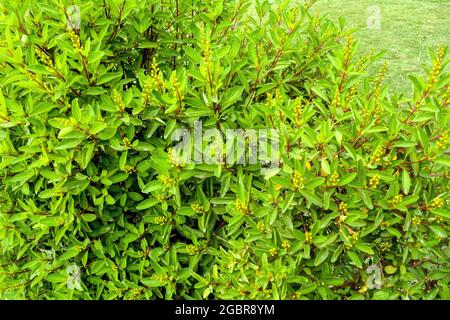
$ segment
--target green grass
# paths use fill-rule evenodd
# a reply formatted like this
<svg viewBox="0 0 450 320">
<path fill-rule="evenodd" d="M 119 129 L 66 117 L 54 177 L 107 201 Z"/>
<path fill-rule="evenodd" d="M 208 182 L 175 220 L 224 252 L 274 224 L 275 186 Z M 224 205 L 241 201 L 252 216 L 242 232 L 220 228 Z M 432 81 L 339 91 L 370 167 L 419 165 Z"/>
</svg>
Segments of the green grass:
<svg viewBox="0 0 450 320">
<path fill-rule="evenodd" d="M 390 84 L 391 92 L 397 91 L 405 93 L 411 91 L 411 85 L 407 76 L 412 73 L 417 74 L 423 74 L 423 65 L 430 65 L 430 60 L 428 48 L 443 45 L 450 46 L 450 0 L 318 0 L 312 8 L 317 11 L 328 16 L 333 20 L 337 21 L 340 16 L 346 18 L 346 25 L 357 30 L 355 36 L 359 42 L 361 51 L 365 53 L 372 50 L 376 52 L 386 50 L 383 60 L 389 60 L 389 70 L 387 80 Z M 381 10 L 381 29 L 367 29 L 367 20 L 370 14 L 367 9 L 371 6 L 378 6 Z"/>
</svg>

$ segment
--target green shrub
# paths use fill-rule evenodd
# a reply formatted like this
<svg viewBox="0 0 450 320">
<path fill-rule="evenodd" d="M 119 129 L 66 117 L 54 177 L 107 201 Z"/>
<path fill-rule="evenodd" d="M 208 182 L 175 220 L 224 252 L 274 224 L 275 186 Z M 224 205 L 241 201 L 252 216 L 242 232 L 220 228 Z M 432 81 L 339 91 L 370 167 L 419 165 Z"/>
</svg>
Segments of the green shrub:
<svg viewBox="0 0 450 320">
<path fill-rule="evenodd" d="M 249 0 L 181 1 L 138 0 L 78 1 L 80 12 L 66 0 L 1 1 L 0 93 L 0 297 L 4 299 L 212 299 L 387 299 L 450 298 L 449 287 L 448 134 L 450 96 L 447 47 L 431 53 L 433 64 L 425 80 L 411 76 L 414 87 L 414 97 L 388 96 L 383 80 L 387 65 L 374 76 L 365 71 L 378 56 L 360 56 L 351 34 L 327 20 L 310 14 L 307 5 L 257 3 L 254 13 Z M 203 130 L 276 129 L 279 141 L 279 153 L 275 149 L 256 163 L 178 163 L 176 129 L 193 129 L 197 120 L 202 122 Z M 214 153 L 221 139 L 211 139 L 196 149 Z M 276 155 L 280 154 L 280 167 L 262 168 Z"/>
</svg>

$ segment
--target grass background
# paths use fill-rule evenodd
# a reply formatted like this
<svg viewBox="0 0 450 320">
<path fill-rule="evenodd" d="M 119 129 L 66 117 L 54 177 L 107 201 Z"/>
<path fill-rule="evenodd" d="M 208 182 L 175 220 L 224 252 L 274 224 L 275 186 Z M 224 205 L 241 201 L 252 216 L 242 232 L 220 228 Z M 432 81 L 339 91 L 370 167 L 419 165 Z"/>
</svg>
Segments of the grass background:
<svg viewBox="0 0 450 320">
<path fill-rule="evenodd" d="M 346 26 L 356 30 L 355 37 L 359 41 L 360 49 L 364 54 L 373 50 L 377 52 L 385 50 L 384 59 L 389 61 L 389 68 L 387 79 L 390 84 L 391 92 L 409 93 L 412 89 L 408 74 L 424 74 L 423 65 L 431 65 L 428 48 L 443 45 L 450 46 L 450 0 L 317 0 L 312 9 L 326 15 L 337 22 L 340 16 L 344 17 L 346 21 Z M 367 20 L 371 14 L 368 10 L 372 6 L 379 6 L 381 14 L 381 29 L 368 29 Z"/>
</svg>

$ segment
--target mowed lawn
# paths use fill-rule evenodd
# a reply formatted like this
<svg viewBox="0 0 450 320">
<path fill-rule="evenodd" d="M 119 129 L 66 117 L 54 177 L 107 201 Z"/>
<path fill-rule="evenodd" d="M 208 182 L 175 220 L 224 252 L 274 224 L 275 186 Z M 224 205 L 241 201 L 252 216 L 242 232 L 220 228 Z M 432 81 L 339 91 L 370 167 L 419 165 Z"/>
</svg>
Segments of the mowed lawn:
<svg viewBox="0 0 450 320">
<path fill-rule="evenodd" d="M 409 93 L 412 87 L 407 76 L 412 73 L 423 74 L 423 65 L 431 65 L 428 48 L 443 45 L 450 46 L 450 0 L 317 0 L 312 9 L 328 16 L 333 20 L 337 21 L 340 16 L 344 17 L 349 28 L 357 30 L 355 36 L 359 42 L 361 51 L 365 53 L 372 50 L 376 52 L 386 50 L 383 59 L 389 60 L 389 72 L 387 78 L 390 84 L 391 92 Z M 380 13 L 380 29 L 368 28 L 368 22 L 372 22 L 378 8 Z"/>
</svg>

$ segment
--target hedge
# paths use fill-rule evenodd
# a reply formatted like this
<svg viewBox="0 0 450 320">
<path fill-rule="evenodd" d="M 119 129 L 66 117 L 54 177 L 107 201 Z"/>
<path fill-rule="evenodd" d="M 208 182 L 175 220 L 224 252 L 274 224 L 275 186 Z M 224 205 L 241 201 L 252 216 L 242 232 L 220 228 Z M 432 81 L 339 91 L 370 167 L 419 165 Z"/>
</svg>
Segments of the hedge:
<svg viewBox="0 0 450 320">
<path fill-rule="evenodd" d="M 383 80 L 388 64 L 371 73 L 380 54 L 361 55 L 355 36 L 342 25 L 311 13 L 312 2 L 269 1 L 224 0 L 108 0 L 102 1 L 22 0 L 0 2 L 0 299 L 449 299 L 449 158 L 448 135 L 450 92 L 447 47 L 430 50 L 430 64 L 424 77 L 411 75 L 412 96 L 396 95 Z M 234 161 L 223 161 L 228 148 L 219 148 L 227 131 L 245 132 Z M 250 161 L 253 132 L 276 148 Z M 183 151 L 194 149 L 196 161 L 180 161 L 180 131 L 188 135 Z M 208 138 L 199 140 L 189 134 L 199 126 Z"/>
</svg>

